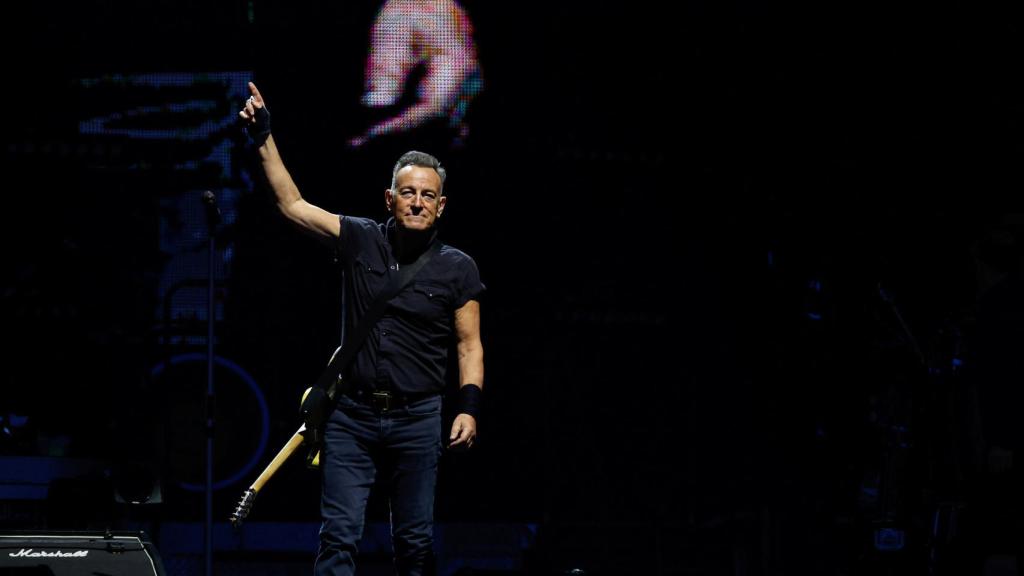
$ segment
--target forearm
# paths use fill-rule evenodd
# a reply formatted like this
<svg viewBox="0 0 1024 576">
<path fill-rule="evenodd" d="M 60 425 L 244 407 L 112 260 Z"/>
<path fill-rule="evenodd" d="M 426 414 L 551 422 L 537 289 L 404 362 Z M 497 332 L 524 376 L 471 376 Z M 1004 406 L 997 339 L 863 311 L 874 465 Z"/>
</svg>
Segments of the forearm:
<svg viewBox="0 0 1024 576">
<path fill-rule="evenodd" d="M 467 449 L 473 446 L 477 428 L 477 422 L 482 408 L 481 395 L 484 374 L 483 363 L 483 350 L 478 337 L 462 338 L 457 344 L 458 358 L 460 373 L 460 388 L 458 396 L 457 414 L 452 425 L 452 430 L 449 437 L 449 449 Z"/>
<path fill-rule="evenodd" d="M 272 134 L 265 141 L 258 150 L 261 163 L 267 182 L 274 194 L 277 207 L 286 218 L 304 230 L 324 239 L 336 238 L 340 231 L 337 216 L 309 203 L 304 199 L 286 167 L 276 147 Z"/>
<path fill-rule="evenodd" d="M 457 347 L 460 376 L 460 387 L 469 384 L 475 384 L 481 388 L 483 387 L 484 375 L 483 349 L 480 340 L 476 340 L 460 341 Z"/>
<path fill-rule="evenodd" d="M 287 217 L 291 208 L 302 199 L 300 192 L 284 164 L 272 135 L 270 135 L 258 149 L 261 165 L 268 183 L 275 196 L 278 207 Z"/>
</svg>

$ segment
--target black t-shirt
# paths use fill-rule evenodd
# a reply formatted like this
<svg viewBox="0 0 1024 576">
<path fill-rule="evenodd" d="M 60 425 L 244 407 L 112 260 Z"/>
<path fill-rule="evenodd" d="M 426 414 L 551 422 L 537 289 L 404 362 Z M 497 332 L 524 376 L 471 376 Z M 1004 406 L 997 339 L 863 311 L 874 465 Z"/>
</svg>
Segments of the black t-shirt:
<svg viewBox="0 0 1024 576">
<path fill-rule="evenodd" d="M 399 394 L 410 395 L 441 392 L 445 385 L 445 370 L 454 328 L 454 312 L 470 300 L 478 299 L 485 288 L 473 259 L 458 249 L 442 244 L 441 250 L 430 259 L 403 290 L 391 300 L 383 315 L 370 332 L 347 373 L 352 390 L 388 389 Z M 365 218 L 342 216 L 339 255 L 345 270 L 347 321 L 346 333 L 352 334 L 357 323 L 367 311 L 377 295 L 398 273 L 400 266 L 392 251 L 391 240 L 394 224 L 381 224 Z"/>
</svg>

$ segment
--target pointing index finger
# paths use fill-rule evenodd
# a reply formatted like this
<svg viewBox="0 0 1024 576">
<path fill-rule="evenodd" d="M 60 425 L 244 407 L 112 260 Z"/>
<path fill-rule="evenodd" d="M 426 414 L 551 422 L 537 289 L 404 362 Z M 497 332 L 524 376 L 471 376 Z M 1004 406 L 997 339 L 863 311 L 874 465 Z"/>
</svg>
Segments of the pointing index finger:
<svg viewBox="0 0 1024 576">
<path fill-rule="evenodd" d="M 248 85 L 250 92 L 256 104 L 263 105 L 263 99 L 259 91 L 253 82 L 249 81 Z"/>
</svg>

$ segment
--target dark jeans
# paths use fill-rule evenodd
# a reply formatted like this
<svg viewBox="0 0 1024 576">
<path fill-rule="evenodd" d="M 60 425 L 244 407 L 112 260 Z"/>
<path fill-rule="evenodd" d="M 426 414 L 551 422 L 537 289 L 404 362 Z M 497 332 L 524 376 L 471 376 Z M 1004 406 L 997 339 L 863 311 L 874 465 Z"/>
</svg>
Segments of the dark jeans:
<svg viewBox="0 0 1024 576">
<path fill-rule="evenodd" d="M 391 527 L 397 573 L 403 576 L 431 575 L 435 572 L 433 549 L 433 511 L 438 461 L 441 450 L 441 396 L 437 395 L 413 402 L 407 406 L 380 413 L 343 395 L 326 428 L 324 445 L 321 452 L 322 484 L 320 545 L 315 568 L 317 576 L 353 575 L 358 542 L 363 532 L 366 507 L 371 487 L 378 479 L 390 503 Z"/>
</svg>

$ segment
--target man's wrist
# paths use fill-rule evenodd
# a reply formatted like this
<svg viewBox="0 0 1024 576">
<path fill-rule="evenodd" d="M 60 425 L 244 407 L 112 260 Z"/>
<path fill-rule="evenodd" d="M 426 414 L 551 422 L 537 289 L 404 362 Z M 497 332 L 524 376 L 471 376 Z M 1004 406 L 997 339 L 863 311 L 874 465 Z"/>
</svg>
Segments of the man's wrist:
<svg viewBox="0 0 1024 576">
<path fill-rule="evenodd" d="M 478 419 L 482 408 L 482 389 L 479 384 L 471 383 L 460 385 L 458 400 L 458 412 L 467 414 L 471 416 L 475 419 Z"/>
<path fill-rule="evenodd" d="M 246 126 L 249 135 L 257 146 L 262 146 L 271 133 L 270 124 L 270 114 L 268 109 L 265 105 L 255 109 L 254 121 Z"/>
</svg>

